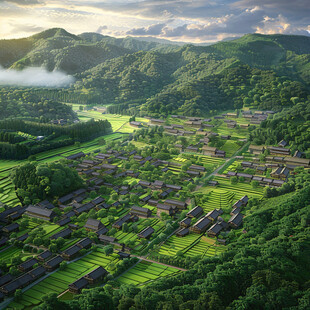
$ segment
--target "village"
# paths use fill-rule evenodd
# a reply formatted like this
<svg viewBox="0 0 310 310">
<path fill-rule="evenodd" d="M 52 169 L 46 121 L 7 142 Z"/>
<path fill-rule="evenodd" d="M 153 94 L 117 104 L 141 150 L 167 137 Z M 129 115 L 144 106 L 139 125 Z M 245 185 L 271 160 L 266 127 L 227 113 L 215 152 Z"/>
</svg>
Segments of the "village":
<svg viewBox="0 0 310 310">
<path fill-rule="evenodd" d="M 80 293 L 82 289 L 103 285 L 110 280 L 138 285 L 146 285 L 155 279 L 182 272 L 180 266 L 164 264 L 157 257 L 187 257 L 220 255 L 229 244 L 229 234 L 233 231 L 247 233 L 242 227 L 243 219 L 247 214 L 247 204 L 254 199 L 263 200 L 265 188 L 281 188 L 295 173 L 296 168 L 309 169 L 310 163 L 299 150 L 291 150 L 290 141 L 279 141 L 278 145 L 253 145 L 248 138 L 248 127 L 257 125 L 274 113 L 273 111 L 254 111 L 246 110 L 221 114 L 208 119 L 173 115 L 166 119 L 145 118 L 143 122 L 133 120 L 128 123 L 134 130 L 123 139 L 114 141 L 93 152 L 76 151 L 64 159 L 66 165 L 77 172 L 84 182 L 85 186 L 63 196 L 24 206 L 18 204 L 11 208 L 3 207 L 0 217 L 1 228 L 0 249 L 0 301 L 21 309 L 38 304 L 46 291 L 53 290 L 62 298 Z M 128 271 L 121 269 L 125 263 L 132 259 L 133 268 Z M 23 296 L 19 301 L 14 301 L 14 294 L 22 289 Z"/>
</svg>

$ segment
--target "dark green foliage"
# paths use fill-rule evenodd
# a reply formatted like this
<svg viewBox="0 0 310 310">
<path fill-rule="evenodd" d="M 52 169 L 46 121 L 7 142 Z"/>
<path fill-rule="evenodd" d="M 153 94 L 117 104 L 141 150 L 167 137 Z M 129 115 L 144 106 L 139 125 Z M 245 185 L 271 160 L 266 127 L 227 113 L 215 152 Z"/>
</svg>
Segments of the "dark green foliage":
<svg viewBox="0 0 310 310">
<path fill-rule="evenodd" d="M 18 194 L 25 204 L 33 203 L 41 201 L 47 198 L 60 197 L 70 192 L 83 186 L 83 180 L 79 177 L 77 172 L 60 163 L 40 164 L 32 163 L 28 163 L 16 169 L 12 177 L 13 182 L 17 189 Z"/>
</svg>

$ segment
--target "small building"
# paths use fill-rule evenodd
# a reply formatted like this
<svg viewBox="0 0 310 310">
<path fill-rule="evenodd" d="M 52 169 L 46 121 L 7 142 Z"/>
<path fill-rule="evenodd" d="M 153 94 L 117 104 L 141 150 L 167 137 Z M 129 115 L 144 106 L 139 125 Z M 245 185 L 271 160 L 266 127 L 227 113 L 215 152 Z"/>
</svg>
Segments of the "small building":
<svg viewBox="0 0 310 310">
<path fill-rule="evenodd" d="M 154 228 L 153 228 L 150 226 L 141 231 L 138 235 L 139 238 L 149 239 L 154 232 L 155 232 Z"/>
<path fill-rule="evenodd" d="M 106 275 L 108 274 L 107 270 L 100 266 L 92 271 L 83 277 L 88 281 L 89 284 L 93 284 L 97 283 L 102 280 L 103 280 Z"/>
<path fill-rule="evenodd" d="M 125 253 L 125 252 L 120 251 L 116 254 L 118 254 L 121 260 L 122 259 L 130 258 L 130 254 L 129 253 Z"/>
<path fill-rule="evenodd" d="M 44 261 L 52 256 L 52 252 L 51 252 L 48 250 L 47 250 L 43 252 L 37 256 L 37 260 L 40 262 L 44 262 Z"/>
<path fill-rule="evenodd" d="M 133 127 L 138 128 L 142 127 L 142 123 L 137 121 L 131 121 L 129 124 Z"/>
<path fill-rule="evenodd" d="M 203 212 L 203 211 L 202 207 L 198 206 L 196 206 L 196 207 L 189 211 L 186 215 L 186 216 L 190 218 L 195 218 L 193 217 L 197 218 L 201 216 Z"/>
<path fill-rule="evenodd" d="M 286 156 L 290 156 L 290 149 L 289 149 L 282 147 L 270 147 L 268 148 L 269 150 L 271 155 L 277 155 Z"/>
<path fill-rule="evenodd" d="M 202 147 L 202 151 L 204 155 L 211 156 L 215 156 L 217 149 L 216 147 L 212 147 L 205 145 Z"/>
<path fill-rule="evenodd" d="M 38 267 L 34 269 L 27 273 L 32 277 L 33 281 L 34 281 L 38 279 L 43 276 L 46 272 L 45 268 L 42 266 L 38 266 Z"/>
<path fill-rule="evenodd" d="M 220 221 L 211 226 L 207 233 L 209 237 L 215 237 L 219 235 L 221 231 L 227 228 L 228 226 L 228 224 L 224 221 Z"/>
<path fill-rule="evenodd" d="M 279 147 L 285 147 L 289 144 L 284 140 L 281 140 L 278 144 Z"/>
<path fill-rule="evenodd" d="M 133 206 L 130 211 L 130 212 L 131 215 L 135 215 L 140 217 L 143 218 L 147 218 L 151 216 L 152 214 L 152 213 L 150 209 L 137 206 Z"/>
<path fill-rule="evenodd" d="M 210 221 L 214 222 L 222 213 L 223 215 L 223 211 L 220 209 L 214 209 L 214 210 L 207 213 L 205 217 L 207 217 Z"/>
<path fill-rule="evenodd" d="M 69 228 L 67 228 L 51 236 L 50 239 L 55 240 L 53 239 L 64 238 L 69 238 L 71 236 L 72 230 Z"/>
<path fill-rule="evenodd" d="M 111 244 L 113 244 L 117 242 L 117 239 L 114 237 L 109 236 L 102 234 L 99 237 L 100 242 L 101 242 L 106 245 Z"/>
<path fill-rule="evenodd" d="M 186 228 L 190 227 L 191 223 L 191 218 L 187 217 L 185 218 L 181 221 L 179 223 L 180 226 Z"/>
<path fill-rule="evenodd" d="M 68 289 L 69 287 L 69 292 L 74 293 L 72 294 L 77 294 L 81 293 L 81 290 L 87 287 L 89 283 L 85 277 L 82 277 L 76 281 L 70 284 L 69 283 Z"/>
<path fill-rule="evenodd" d="M 25 214 L 30 217 L 33 217 L 41 219 L 41 220 L 50 221 L 54 218 L 56 214 L 51 210 L 38 207 L 36 207 L 31 205 L 27 207 L 26 212 Z"/>
<path fill-rule="evenodd" d="M 164 202 L 165 205 L 169 205 L 174 206 L 179 210 L 183 210 L 186 209 L 187 205 L 187 204 L 188 203 L 177 200 L 170 199 L 166 199 Z"/>
<path fill-rule="evenodd" d="M 11 224 L 6 226 L 2 228 L 3 233 L 7 234 L 5 235 L 10 235 L 11 233 L 19 231 L 19 224 L 17 223 L 13 223 Z"/>
<path fill-rule="evenodd" d="M 255 155 L 259 155 L 265 152 L 265 150 L 266 150 L 264 146 L 262 146 L 250 145 L 249 147 L 249 151 L 250 153 Z"/>
<path fill-rule="evenodd" d="M 242 223 L 243 219 L 243 215 L 240 213 L 238 213 L 234 215 L 229 219 L 228 223 L 230 227 L 231 226 L 233 228 L 238 228 Z"/>
<path fill-rule="evenodd" d="M 27 272 L 31 270 L 35 264 L 37 264 L 38 261 L 34 258 L 31 259 L 26 261 L 19 265 L 18 268 L 21 272 Z"/>
<path fill-rule="evenodd" d="M 78 246 L 83 249 L 88 249 L 90 248 L 92 244 L 92 240 L 86 237 L 87 238 L 84 238 L 75 244 Z"/>
<path fill-rule="evenodd" d="M 191 227 L 190 226 L 190 230 L 196 233 L 204 233 L 210 225 L 212 222 L 209 218 L 205 216 L 199 220 Z"/>
<path fill-rule="evenodd" d="M 87 229 L 85 230 L 92 231 L 97 231 L 105 227 L 101 222 L 101 221 L 96 219 L 88 218 L 88 219 L 85 225 L 83 226 Z"/>
<path fill-rule="evenodd" d="M 46 262 L 44 264 L 45 269 L 50 272 L 51 271 L 52 271 L 58 268 L 60 264 L 63 260 L 63 258 L 59 255 L 57 255 L 57 256 Z"/>
<path fill-rule="evenodd" d="M 61 253 L 62 258 L 69 261 L 77 257 L 79 253 L 81 250 L 80 246 L 74 245 L 65 250 Z"/>
<path fill-rule="evenodd" d="M 189 234 L 189 228 L 183 228 L 177 232 L 176 235 L 176 236 L 180 237 L 183 237 Z"/>
<path fill-rule="evenodd" d="M 175 208 L 173 206 L 164 204 L 157 204 L 157 215 L 159 216 L 162 214 L 160 213 L 165 213 L 171 216 L 175 213 Z"/>
</svg>

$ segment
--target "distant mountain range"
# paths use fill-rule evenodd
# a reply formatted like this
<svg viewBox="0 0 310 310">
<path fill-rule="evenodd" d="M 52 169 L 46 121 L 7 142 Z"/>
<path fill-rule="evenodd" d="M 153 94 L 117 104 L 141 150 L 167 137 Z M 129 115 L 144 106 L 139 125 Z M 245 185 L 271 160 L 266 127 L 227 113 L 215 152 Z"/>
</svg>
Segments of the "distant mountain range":
<svg viewBox="0 0 310 310">
<path fill-rule="evenodd" d="M 179 45 L 164 41 L 154 42 L 153 38 L 115 38 L 94 33 L 84 33 L 80 35 L 73 35 L 60 28 L 53 28 L 24 39 L 0 40 L 0 65 L 6 68 L 21 69 L 31 66 L 42 66 L 51 71 L 57 69 L 75 76 L 77 82 L 68 90 L 64 90 L 66 100 L 76 102 L 78 94 L 84 103 L 119 103 L 118 112 L 133 113 L 144 111 L 153 115 L 170 112 L 179 112 L 192 114 L 207 113 L 216 108 L 239 108 L 245 104 L 263 108 L 279 109 L 283 106 L 291 104 L 291 97 L 306 98 L 309 93 L 310 73 L 310 37 L 291 35 L 271 35 L 249 34 L 237 39 L 206 46 L 198 46 L 190 44 Z M 51 90 L 49 95 L 56 99 L 55 91 Z"/>
</svg>

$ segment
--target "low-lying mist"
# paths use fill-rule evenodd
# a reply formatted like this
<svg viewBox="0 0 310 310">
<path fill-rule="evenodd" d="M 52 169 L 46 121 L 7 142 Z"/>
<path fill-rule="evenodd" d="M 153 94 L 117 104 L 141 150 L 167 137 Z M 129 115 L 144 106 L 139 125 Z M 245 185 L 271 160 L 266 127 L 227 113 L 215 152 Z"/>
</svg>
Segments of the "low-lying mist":
<svg viewBox="0 0 310 310">
<path fill-rule="evenodd" d="M 74 77 L 60 71 L 56 71 L 49 72 L 44 68 L 36 67 L 32 67 L 26 68 L 21 71 L 13 69 L 5 69 L 0 66 L 0 85 L 5 86 L 10 86 L 33 87 L 64 87 L 68 86 L 75 81 Z"/>
</svg>

